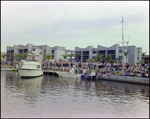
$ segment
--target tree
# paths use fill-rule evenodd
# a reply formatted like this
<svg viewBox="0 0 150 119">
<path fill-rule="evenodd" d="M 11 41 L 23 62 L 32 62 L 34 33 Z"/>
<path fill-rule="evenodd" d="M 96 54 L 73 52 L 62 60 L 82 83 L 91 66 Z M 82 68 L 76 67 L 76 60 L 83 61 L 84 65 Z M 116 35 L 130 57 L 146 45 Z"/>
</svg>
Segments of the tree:
<svg viewBox="0 0 150 119">
<path fill-rule="evenodd" d="M 91 58 L 90 58 L 85 61 L 89 63 L 91 62 L 95 62 L 95 59 Z"/>
<path fill-rule="evenodd" d="M 146 55 L 146 52 L 143 52 L 142 55 L 142 57 Z"/>
<path fill-rule="evenodd" d="M 48 59 L 48 62 L 51 58 L 52 59 L 54 58 L 49 54 L 48 53 L 44 59 Z"/>
<path fill-rule="evenodd" d="M 60 57 L 59 61 L 62 62 L 63 61 Z"/>
<path fill-rule="evenodd" d="M 119 58 L 114 58 L 116 59 L 112 61 L 115 63 L 117 63 L 121 61 L 121 60 L 120 56 Z"/>
<path fill-rule="evenodd" d="M 68 55 L 71 59 L 71 63 L 72 61 L 72 57 L 74 57 L 74 54 L 69 54 Z"/>
<path fill-rule="evenodd" d="M 75 54 L 77 58 L 77 62 L 78 61 L 78 57 L 82 55 L 81 54 L 80 52 L 76 52 Z"/>
<path fill-rule="evenodd" d="M 126 53 L 125 51 L 124 54 L 126 57 L 126 63 L 127 61 L 127 56 L 129 52 L 129 49 Z"/>
<path fill-rule="evenodd" d="M 23 54 L 24 56 L 23 55 L 24 59 L 26 59 L 28 55 L 28 53 L 25 53 Z"/>
<path fill-rule="evenodd" d="M 39 54 L 41 54 L 39 55 L 43 54 L 43 52 L 42 50 Z"/>
<path fill-rule="evenodd" d="M 65 59 L 69 56 L 67 55 L 63 55 L 62 53 L 62 55 L 64 59 L 65 62 Z"/>
<path fill-rule="evenodd" d="M 18 59 L 19 62 L 20 59 L 24 59 L 25 57 L 26 56 L 21 54 L 23 53 L 17 53 L 19 54 L 13 53 L 12 53 L 11 57 L 13 57 L 13 59 Z"/>
<path fill-rule="evenodd" d="M 28 50 L 28 55 L 30 58 L 31 60 L 31 56 L 33 58 L 32 54 L 33 56 L 32 50 Z"/>
<path fill-rule="evenodd" d="M 6 54 L 2 54 L 1 57 L 4 59 L 6 56 Z"/>
<path fill-rule="evenodd" d="M 102 58 L 102 57 L 101 53 L 95 55 L 97 56 L 93 59 L 97 62 L 100 62 Z"/>
<path fill-rule="evenodd" d="M 14 61 L 15 57 L 16 53 L 12 53 L 11 55 L 11 59 L 12 57 Z"/>
<path fill-rule="evenodd" d="M 106 55 L 106 57 L 102 58 L 108 63 L 111 61 L 112 57 L 111 55 Z"/>
</svg>

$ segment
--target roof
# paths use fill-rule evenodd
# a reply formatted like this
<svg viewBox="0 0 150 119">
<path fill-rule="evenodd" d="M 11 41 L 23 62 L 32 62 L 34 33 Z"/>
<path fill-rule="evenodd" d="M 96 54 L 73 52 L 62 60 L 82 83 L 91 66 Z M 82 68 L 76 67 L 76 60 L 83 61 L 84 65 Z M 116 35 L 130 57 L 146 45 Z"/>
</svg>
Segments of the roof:
<svg viewBox="0 0 150 119">
<path fill-rule="evenodd" d="M 76 48 L 83 49 L 85 48 L 76 47 Z"/>
<path fill-rule="evenodd" d="M 109 48 L 107 47 L 103 47 L 105 46 L 97 45 L 100 46 L 103 48 Z"/>
</svg>

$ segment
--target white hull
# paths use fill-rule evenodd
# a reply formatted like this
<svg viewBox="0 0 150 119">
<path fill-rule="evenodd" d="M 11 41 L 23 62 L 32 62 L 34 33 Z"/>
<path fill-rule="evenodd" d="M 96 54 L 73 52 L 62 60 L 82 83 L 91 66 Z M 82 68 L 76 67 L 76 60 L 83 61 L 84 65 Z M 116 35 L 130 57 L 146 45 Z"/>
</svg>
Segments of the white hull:
<svg viewBox="0 0 150 119">
<path fill-rule="evenodd" d="M 70 78 L 74 78 L 74 79 L 78 78 L 78 79 L 82 77 L 80 76 L 84 74 L 70 74 L 67 72 L 57 72 L 57 73 L 59 77 Z"/>
<path fill-rule="evenodd" d="M 1 71 L 12 71 L 14 69 L 10 69 L 6 68 L 8 69 L 1 69 Z"/>
<path fill-rule="evenodd" d="M 20 76 L 26 78 L 36 77 L 41 76 L 43 75 L 43 71 L 41 70 L 18 70 Z"/>
</svg>

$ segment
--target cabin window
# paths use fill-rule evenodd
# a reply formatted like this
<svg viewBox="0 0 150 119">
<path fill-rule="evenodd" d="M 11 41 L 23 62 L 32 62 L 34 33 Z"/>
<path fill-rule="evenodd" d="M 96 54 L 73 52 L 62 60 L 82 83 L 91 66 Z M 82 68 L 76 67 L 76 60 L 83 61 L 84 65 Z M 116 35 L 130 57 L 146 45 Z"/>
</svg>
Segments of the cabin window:
<svg viewBox="0 0 150 119">
<path fill-rule="evenodd" d="M 37 65 L 37 68 L 40 68 L 40 65 Z"/>
</svg>

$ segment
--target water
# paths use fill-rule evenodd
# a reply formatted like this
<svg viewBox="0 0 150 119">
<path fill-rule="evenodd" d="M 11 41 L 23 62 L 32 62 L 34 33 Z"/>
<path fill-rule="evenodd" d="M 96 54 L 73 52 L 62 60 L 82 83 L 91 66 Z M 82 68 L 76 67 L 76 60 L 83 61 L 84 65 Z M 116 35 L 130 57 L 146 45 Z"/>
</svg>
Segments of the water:
<svg viewBox="0 0 150 119">
<path fill-rule="evenodd" d="M 47 75 L 40 77 L 32 79 L 20 79 L 17 72 L 5 71 L 1 71 L 1 117 L 39 117 L 37 118 L 44 117 L 113 117 L 111 118 L 120 117 L 130 117 L 134 118 L 139 117 L 149 117 L 149 86 L 145 85 L 133 84 L 119 82 L 103 81 L 91 81 L 61 78 Z"/>
</svg>

